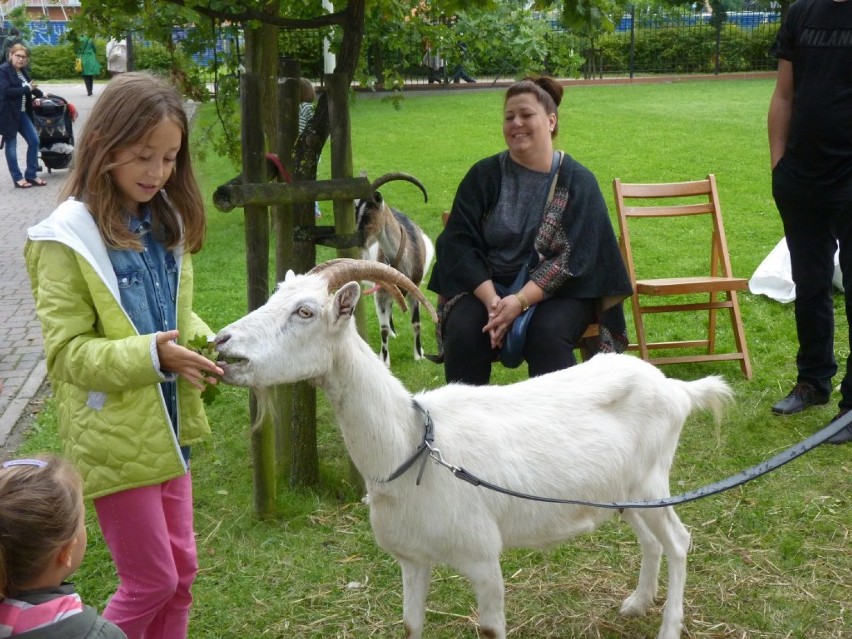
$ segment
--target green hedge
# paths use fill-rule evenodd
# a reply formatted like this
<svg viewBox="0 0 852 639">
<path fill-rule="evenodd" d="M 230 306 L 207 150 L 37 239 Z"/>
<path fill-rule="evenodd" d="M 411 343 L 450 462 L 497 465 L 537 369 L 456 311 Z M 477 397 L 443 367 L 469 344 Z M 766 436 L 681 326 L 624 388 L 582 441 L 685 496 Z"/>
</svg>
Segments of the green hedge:
<svg viewBox="0 0 852 639">
<path fill-rule="evenodd" d="M 641 30 L 636 33 L 633 71 L 637 73 L 714 73 L 716 64 L 716 30 L 708 24 L 690 28 L 664 27 L 652 30 Z M 745 29 L 732 25 L 725 25 L 720 34 L 719 61 L 721 72 L 738 72 L 768 70 L 775 69 L 776 63 L 770 52 L 778 28 Z M 596 43 L 596 56 L 602 56 L 604 72 L 609 74 L 630 71 L 630 33 L 614 33 L 601 36 Z"/>
<path fill-rule="evenodd" d="M 63 80 L 80 78 L 80 74 L 74 70 L 76 55 L 72 43 L 64 43 L 57 45 L 41 45 L 32 47 L 30 54 L 30 73 L 36 81 L 47 80 Z M 168 75 L 173 71 L 172 54 L 160 44 L 135 44 L 134 49 L 135 66 L 137 70 L 149 70 L 159 74 Z M 182 52 L 177 52 L 178 68 L 192 76 L 198 75 L 197 66 L 193 60 Z M 100 78 L 108 78 L 104 41 L 95 40 L 96 56 L 102 67 Z"/>
<path fill-rule="evenodd" d="M 32 47 L 30 54 L 30 75 L 37 81 L 79 78 L 80 74 L 73 69 L 76 57 L 73 46 L 69 43 L 58 45 L 43 45 Z M 105 60 L 100 61 L 105 67 Z"/>
</svg>

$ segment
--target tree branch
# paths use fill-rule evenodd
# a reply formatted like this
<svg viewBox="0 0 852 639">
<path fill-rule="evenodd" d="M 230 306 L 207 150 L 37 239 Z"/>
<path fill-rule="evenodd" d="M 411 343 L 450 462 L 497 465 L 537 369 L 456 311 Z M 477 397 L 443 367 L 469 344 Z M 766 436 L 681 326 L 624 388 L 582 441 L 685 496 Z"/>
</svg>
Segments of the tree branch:
<svg viewBox="0 0 852 639">
<path fill-rule="evenodd" d="M 231 12 L 214 10 L 204 6 L 183 0 L 164 0 L 174 5 L 194 11 L 201 15 L 218 20 L 237 22 L 246 22 L 252 20 L 275 25 L 289 29 L 312 29 L 345 24 L 347 10 L 310 18 L 300 19 L 286 18 L 247 8 L 240 12 Z"/>
</svg>

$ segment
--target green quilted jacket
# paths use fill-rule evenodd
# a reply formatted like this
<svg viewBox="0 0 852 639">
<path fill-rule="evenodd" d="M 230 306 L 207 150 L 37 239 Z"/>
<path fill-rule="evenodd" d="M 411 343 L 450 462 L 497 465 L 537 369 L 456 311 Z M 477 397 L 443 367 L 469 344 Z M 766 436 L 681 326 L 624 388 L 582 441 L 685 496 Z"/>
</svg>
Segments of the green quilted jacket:
<svg viewBox="0 0 852 639">
<path fill-rule="evenodd" d="M 157 352 L 153 335 L 139 335 L 121 305 L 117 280 L 95 222 L 84 205 L 70 198 L 58 207 L 49 218 L 29 229 L 24 252 L 37 312 L 42 326 L 48 373 L 57 402 L 58 422 L 66 456 L 82 474 L 86 497 L 93 498 L 132 488 L 157 484 L 188 472 L 179 447 L 198 442 L 210 432 L 199 391 L 178 377 L 178 435 L 173 430 L 159 384 L 167 378 L 154 366 L 152 351 Z M 177 307 L 177 323 L 183 345 L 197 335 L 211 335 L 211 331 L 191 309 L 193 274 L 191 256 L 175 249 L 175 258 L 180 268 Z"/>
</svg>

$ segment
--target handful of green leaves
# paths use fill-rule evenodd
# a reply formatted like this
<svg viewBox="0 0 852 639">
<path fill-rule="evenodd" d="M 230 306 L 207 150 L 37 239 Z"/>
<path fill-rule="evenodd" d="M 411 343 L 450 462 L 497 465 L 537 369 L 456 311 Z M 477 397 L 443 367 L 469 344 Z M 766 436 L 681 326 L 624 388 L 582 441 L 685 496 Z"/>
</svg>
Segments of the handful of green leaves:
<svg viewBox="0 0 852 639">
<path fill-rule="evenodd" d="M 218 353 L 213 347 L 213 343 L 209 341 L 206 335 L 197 335 L 187 342 L 187 348 L 201 355 L 216 363 L 218 357 Z M 220 392 L 218 385 L 206 383 L 205 388 L 201 393 L 201 397 L 205 405 L 209 405 L 213 403 Z"/>
</svg>

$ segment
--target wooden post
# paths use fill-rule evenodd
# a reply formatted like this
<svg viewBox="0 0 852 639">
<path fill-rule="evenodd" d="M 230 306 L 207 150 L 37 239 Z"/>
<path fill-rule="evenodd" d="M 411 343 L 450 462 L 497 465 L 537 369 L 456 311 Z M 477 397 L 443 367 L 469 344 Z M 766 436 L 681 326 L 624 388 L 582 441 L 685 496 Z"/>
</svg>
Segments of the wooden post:
<svg viewBox="0 0 852 639">
<path fill-rule="evenodd" d="M 295 65 L 282 65 L 279 72 L 277 103 L 278 109 L 277 138 L 275 146 L 276 154 L 289 175 L 293 175 L 292 152 L 298 132 L 298 121 L 293 119 L 298 117 L 298 95 L 294 96 L 292 81 L 283 81 L 286 77 L 299 76 L 299 61 L 293 61 Z M 293 433 L 291 425 L 294 413 L 293 402 L 294 385 L 288 384 L 276 387 L 275 392 L 276 413 L 275 417 L 276 455 L 278 476 L 289 480 L 292 470 Z M 287 269 L 293 266 L 293 239 L 292 203 L 282 203 L 274 204 L 272 208 L 273 227 L 275 238 L 276 279 L 280 281 L 284 279 Z"/>
<path fill-rule="evenodd" d="M 346 200 L 371 197 L 373 193 L 369 180 L 365 177 L 298 182 L 283 184 L 278 182 L 243 184 L 243 176 L 241 175 L 216 188 L 213 195 L 213 203 L 221 211 L 225 212 L 252 204 L 265 206 L 282 203 L 296 204 L 301 203 L 312 203 L 316 200 L 324 201 L 341 199 Z M 315 226 L 312 219 L 310 225 Z"/>
<path fill-rule="evenodd" d="M 258 34 L 255 30 L 246 29 L 246 58 L 249 64 L 247 70 L 241 77 L 242 156 L 244 184 L 262 182 L 266 175 L 260 78 L 257 65 L 251 62 L 258 60 L 256 41 Z M 245 207 L 245 228 L 247 259 L 248 303 L 249 313 L 267 302 L 269 290 L 268 272 L 269 226 L 267 207 L 250 205 Z M 262 423 L 256 425 L 251 432 L 251 443 L 253 463 L 254 505 L 257 516 L 264 517 L 274 514 L 276 503 L 275 459 L 274 430 L 271 417 L 267 416 Z M 256 399 L 252 393 L 250 397 L 250 408 L 254 424 L 258 415 Z"/>
<path fill-rule="evenodd" d="M 333 73 L 325 75 L 325 84 L 329 102 L 331 157 L 331 173 L 333 178 L 352 177 L 351 123 L 348 102 L 349 82 L 345 73 Z M 354 200 L 333 200 L 336 232 L 339 236 L 356 232 Z M 367 325 L 363 302 L 357 306 L 355 316 L 359 334 L 366 338 Z M 362 492 L 365 488 L 364 481 L 350 459 L 350 480 L 353 486 L 359 487 Z M 337 250 L 338 256 L 356 258 L 360 257 L 360 249 L 355 248 Z"/>
<path fill-rule="evenodd" d="M 316 390 L 305 381 L 287 387 L 287 398 L 281 398 L 281 408 L 287 407 L 287 413 L 283 412 L 280 427 L 283 437 L 279 437 L 279 468 L 286 468 L 290 487 L 313 487 L 319 483 L 319 460 L 316 438 Z M 312 269 L 316 262 L 315 242 L 305 240 L 295 241 L 294 234 L 295 227 L 314 226 L 313 207 L 295 206 L 291 203 L 281 208 L 276 220 L 276 270 L 279 281 L 283 279 L 287 270 L 291 268 L 299 274 Z M 283 75 L 289 79 L 279 84 L 279 138 L 277 148 L 278 154 L 291 176 L 296 176 L 293 158 L 295 142 L 298 136 L 298 119 L 301 91 L 299 80 L 300 70 L 298 61 L 286 61 L 281 63 Z M 308 210 L 310 217 L 304 215 Z"/>
</svg>

